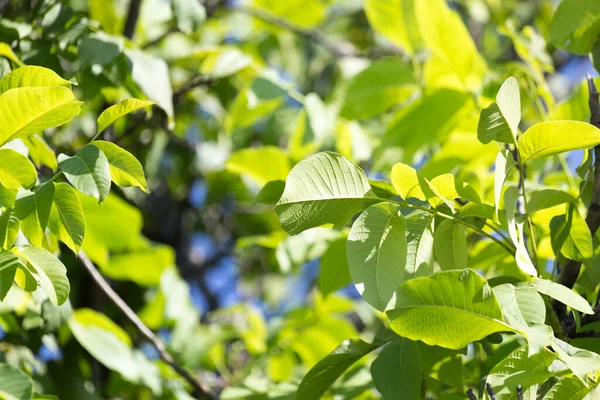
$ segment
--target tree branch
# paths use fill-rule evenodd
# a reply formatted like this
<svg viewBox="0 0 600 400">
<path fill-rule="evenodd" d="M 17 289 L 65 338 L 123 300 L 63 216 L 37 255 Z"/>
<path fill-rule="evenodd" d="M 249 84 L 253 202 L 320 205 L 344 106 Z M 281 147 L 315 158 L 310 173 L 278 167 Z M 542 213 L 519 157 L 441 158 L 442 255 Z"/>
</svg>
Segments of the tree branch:
<svg viewBox="0 0 600 400">
<path fill-rule="evenodd" d="M 134 36 L 140 12 L 142 0 L 130 0 L 128 13 L 125 24 L 123 34 L 126 37 L 131 40 Z"/>
<path fill-rule="evenodd" d="M 270 24 L 289 31 L 297 35 L 310 40 L 318 44 L 332 54 L 338 57 L 355 57 L 377 59 L 389 56 L 404 57 L 406 54 L 397 48 L 379 49 L 368 51 L 359 51 L 351 42 L 338 42 L 331 39 L 316 29 L 308 29 L 293 24 L 286 20 L 266 11 L 256 8 L 236 7 L 235 10 L 242 12 Z"/>
<path fill-rule="evenodd" d="M 588 214 L 586 218 L 586 222 L 593 237 L 600 226 L 600 145 L 594 148 L 594 183 L 591 203 L 588 208 Z M 600 129 L 600 106 L 599 95 L 596 86 L 592 77 L 588 73 L 587 79 L 589 94 L 590 123 Z M 564 266 L 558 278 L 559 283 L 569 288 L 573 288 L 581 270 L 581 263 L 569 259 Z M 553 307 L 559 319 L 564 322 L 566 318 L 566 306 L 558 301 L 553 301 Z"/>
<path fill-rule="evenodd" d="M 200 382 L 185 369 L 176 362 L 171 354 L 167 351 L 166 347 L 160 338 L 155 335 L 141 320 L 137 315 L 113 289 L 98 271 L 93 263 L 84 251 L 80 251 L 78 257 L 85 268 L 95 282 L 105 294 L 123 313 L 137 329 L 155 348 L 159 354 L 160 358 L 172 368 L 193 387 L 200 398 L 217 399 L 210 389 Z"/>
</svg>

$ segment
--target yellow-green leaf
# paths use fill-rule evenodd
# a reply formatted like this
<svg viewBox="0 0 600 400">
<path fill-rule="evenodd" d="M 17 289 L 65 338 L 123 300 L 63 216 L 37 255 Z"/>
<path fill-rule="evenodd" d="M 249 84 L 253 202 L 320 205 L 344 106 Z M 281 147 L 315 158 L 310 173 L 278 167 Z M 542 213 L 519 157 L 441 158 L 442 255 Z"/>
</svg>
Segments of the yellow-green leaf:
<svg viewBox="0 0 600 400">
<path fill-rule="evenodd" d="M 600 144 L 600 129 L 588 123 L 577 121 L 549 121 L 536 124 L 527 130 L 519 139 L 518 144 L 520 156 L 522 162 L 574 150 L 590 148 Z"/>
<path fill-rule="evenodd" d="M 24 138 L 47 128 L 59 126 L 69 122 L 75 115 L 79 114 L 81 102 L 76 100 L 70 89 L 63 87 L 35 87 L 33 88 L 15 88 L 0 95 L 0 146 L 16 138 Z"/>
<path fill-rule="evenodd" d="M 364 11 L 373 29 L 404 50 L 407 54 L 412 55 L 415 51 L 418 45 L 419 37 L 414 14 L 414 4 L 416 0 L 364 0 Z"/>
<path fill-rule="evenodd" d="M 70 88 L 72 83 L 64 79 L 50 69 L 37 66 L 23 66 L 12 71 L 0 79 L 0 94 L 14 88 L 33 87 L 47 87 L 62 86 Z"/>
<path fill-rule="evenodd" d="M 101 134 L 104 130 L 118 119 L 136 110 L 156 104 L 154 101 L 140 100 L 135 98 L 128 98 L 117 104 L 111 106 L 101 113 L 97 120 L 97 125 L 98 127 L 97 132 Z"/>
<path fill-rule="evenodd" d="M 0 56 L 2 56 L 12 61 L 16 64 L 20 66 L 24 65 L 23 64 L 13 51 L 11 47 L 8 44 L 0 42 Z"/>
<path fill-rule="evenodd" d="M 48 182 L 36 188 L 36 191 L 25 194 L 15 201 L 15 214 L 20 221 L 21 230 L 32 245 L 37 246 L 42 246 L 44 233 L 48 223 L 55 190 L 53 182 Z"/>
<path fill-rule="evenodd" d="M 95 141 L 91 143 L 100 149 L 105 156 L 109 163 L 110 175 L 112 181 L 119 186 L 124 187 L 140 187 L 144 192 L 148 192 L 148 189 L 142 165 L 132 154 L 113 143 L 105 141 Z"/>
<path fill-rule="evenodd" d="M 29 188 L 36 183 L 37 175 L 35 168 L 27 158 L 18 152 L 11 149 L 0 149 L 0 160 L 3 160 L 0 164 L 0 184 L 9 189 Z"/>
</svg>

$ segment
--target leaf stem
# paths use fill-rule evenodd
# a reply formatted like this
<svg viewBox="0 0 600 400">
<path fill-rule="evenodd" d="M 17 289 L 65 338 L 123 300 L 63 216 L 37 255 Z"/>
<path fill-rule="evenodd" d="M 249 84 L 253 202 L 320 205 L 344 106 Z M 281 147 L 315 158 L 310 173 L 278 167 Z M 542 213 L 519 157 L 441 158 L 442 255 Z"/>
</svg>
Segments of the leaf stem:
<svg viewBox="0 0 600 400">
<path fill-rule="evenodd" d="M 436 215 L 446 219 L 452 220 L 455 222 L 467 227 L 480 235 L 488 238 L 495 242 L 504 248 L 510 255 L 515 256 L 515 249 L 505 243 L 487 232 L 486 232 L 472 224 L 468 222 L 454 216 L 450 215 L 440 212 L 435 209 L 419 206 L 404 202 L 396 202 L 405 207 L 425 211 L 431 213 L 432 215 Z"/>
</svg>

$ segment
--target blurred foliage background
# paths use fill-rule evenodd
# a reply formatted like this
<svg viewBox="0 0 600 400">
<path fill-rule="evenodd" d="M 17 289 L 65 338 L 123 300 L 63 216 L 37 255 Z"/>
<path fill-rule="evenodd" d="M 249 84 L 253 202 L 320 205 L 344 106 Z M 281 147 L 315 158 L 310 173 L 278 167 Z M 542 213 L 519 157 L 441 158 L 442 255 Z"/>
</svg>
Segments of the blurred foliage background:
<svg viewBox="0 0 600 400">
<path fill-rule="evenodd" d="M 76 98 L 85 102 L 82 112 L 69 124 L 22 143 L 44 176 L 51 177 L 58 153 L 75 151 L 95 134 L 95 117 L 110 105 L 130 96 L 157 101 L 150 114 L 137 113 L 120 120 L 103 135 L 133 153 L 143 164 L 151 193 L 117 189 L 100 208 L 93 199 L 81 197 L 87 222 L 84 249 L 110 283 L 150 328 L 158 332 L 176 359 L 225 399 L 291 399 L 305 372 L 347 338 L 360 336 L 368 340 L 386 330 L 381 317 L 360 298 L 350 280 L 345 255 L 345 231 L 317 228 L 292 237 L 282 230 L 272 207 L 293 164 L 316 151 L 333 150 L 358 163 L 374 180 L 386 176 L 397 161 L 415 165 L 427 179 L 449 171 L 478 190 L 493 204 L 493 163 L 498 147 L 479 143 L 476 132 L 480 109 L 490 104 L 506 76 L 515 76 L 521 87 L 524 125 L 547 119 L 588 120 L 587 93 L 581 84 L 586 72 L 595 73 L 588 56 L 568 54 L 546 42 L 555 2 L 548 0 L 428 0 L 424 2 L 380 0 L 0 0 L 0 76 L 20 64 L 45 66 L 75 83 Z M 187 384 L 157 358 L 156 352 L 93 283 L 71 251 L 61 251 L 72 287 L 70 302 L 60 307 L 36 303 L 28 292 L 13 290 L 0 307 L 0 358 L 33 374 L 37 391 L 69 399 L 122 398 L 130 399 L 189 399 Z M 457 399 L 517 345 L 509 343 L 490 351 L 462 353 L 442 349 L 424 363 L 424 396 L 433 399 Z M 354 367 L 331 388 L 330 398 L 376 399 L 367 358 Z M 520 273 L 512 263 L 476 242 L 470 254 L 469 267 L 485 271 L 486 278 Z M 581 162 L 581 153 L 560 160 L 570 167 L 545 176 L 545 183 L 572 181 L 571 170 Z M 553 258 L 549 242 L 539 244 L 540 257 Z M 539 226 L 547 226 L 552 214 L 537 215 Z M 47 242 L 48 249 L 58 249 L 59 243 Z"/>
</svg>

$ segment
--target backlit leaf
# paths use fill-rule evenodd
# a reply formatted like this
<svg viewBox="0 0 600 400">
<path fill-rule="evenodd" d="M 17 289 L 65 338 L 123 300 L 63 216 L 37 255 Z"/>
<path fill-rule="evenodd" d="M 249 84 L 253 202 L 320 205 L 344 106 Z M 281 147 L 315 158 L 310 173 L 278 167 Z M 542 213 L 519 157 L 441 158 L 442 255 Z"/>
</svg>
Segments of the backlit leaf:
<svg viewBox="0 0 600 400">
<path fill-rule="evenodd" d="M 350 161 L 335 153 L 323 152 L 309 157 L 295 166 L 288 175 L 284 192 L 275 209 L 285 230 L 291 234 L 296 234 L 309 228 L 329 223 L 336 225 L 346 224 L 351 217 L 368 206 L 379 201 L 371 189 L 364 171 Z"/>
<path fill-rule="evenodd" d="M 70 286 L 65 267 L 54 255 L 45 249 L 40 247 L 23 246 L 16 249 L 16 253 L 21 257 L 28 262 L 28 265 L 35 276 L 39 279 L 41 286 L 45 288 L 51 302 L 55 305 L 62 305 L 68 298 L 70 290 Z"/>
<path fill-rule="evenodd" d="M 536 124 L 531 127 L 519 138 L 518 143 L 519 151 L 522 162 L 574 150 L 590 148 L 600 144 L 600 129 L 588 123 L 577 121 L 549 121 Z"/>
<path fill-rule="evenodd" d="M 72 83 L 62 78 L 50 69 L 37 66 L 24 66 L 14 70 L 0 79 L 0 94 L 14 88 L 33 87 L 45 87 L 62 86 L 70 88 Z"/>
<path fill-rule="evenodd" d="M 521 119 L 521 107 L 519 89 L 519 85 L 515 78 L 510 77 L 502 85 L 496 97 L 496 101 L 486 108 L 482 110 L 477 131 L 479 141 L 486 144 L 494 140 L 498 142 L 511 143 L 516 143 L 518 130 L 518 125 Z"/>
<path fill-rule="evenodd" d="M 406 222 L 399 210 L 399 205 L 388 203 L 380 203 L 370 207 L 359 216 L 354 223 L 348 237 L 347 246 L 348 260 L 352 279 L 358 291 L 369 304 L 382 312 L 391 300 L 396 289 L 403 280 L 406 258 Z"/>
<path fill-rule="evenodd" d="M 152 101 L 141 100 L 134 98 L 128 98 L 119 103 L 109 107 L 101 113 L 97 120 L 97 132 L 100 133 L 117 120 L 122 117 L 136 110 L 156 104 L 156 102 Z"/>
<path fill-rule="evenodd" d="M 82 103 L 76 100 L 71 90 L 65 87 L 35 87 L 31 88 L 18 88 L 10 90 L 0 95 L 0 146 L 16 138 L 24 138 L 47 128 L 59 126 L 68 122 L 80 112 L 80 107 Z"/>
<path fill-rule="evenodd" d="M 402 283 L 396 293 L 396 308 L 387 312 L 390 319 L 390 327 L 401 336 L 414 340 L 420 340 L 429 345 L 435 345 L 452 349 L 459 349 L 474 341 L 479 340 L 493 333 L 512 330 L 504 321 L 501 309 L 495 296 L 485 280 L 474 271 L 468 269 L 460 271 L 443 271 L 430 276 L 413 279 Z"/>
<path fill-rule="evenodd" d="M 111 178 L 109 164 L 107 159 L 103 152 L 97 147 L 92 145 L 86 145 L 73 156 L 71 157 L 61 153 L 58 158 L 60 168 L 73 186 L 86 195 L 94 197 L 101 203 L 106 197 L 110 189 L 110 184 Z"/>
<path fill-rule="evenodd" d="M 31 162 L 23 155 L 11 149 L 0 149 L 0 158 L 2 162 L 0 165 L 0 184 L 9 189 L 29 188 L 35 184 L 37 177 L 37 172 Z"/>
<path fill-rule="evenodd" d="M 108 162 L 110 171 L 110 177 L 113 182 L 119 186 L 124 187 L 138 187 L 147 193 L 148 189 L 143 168 L 141 164 L 132 154 L 115 144 L 110 142 L 97 140 L 91 143 L 94 146 L 98 147 L 105 156 Z"/>
</svg>

